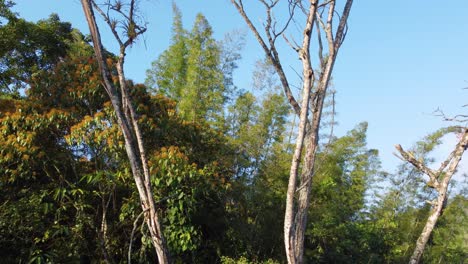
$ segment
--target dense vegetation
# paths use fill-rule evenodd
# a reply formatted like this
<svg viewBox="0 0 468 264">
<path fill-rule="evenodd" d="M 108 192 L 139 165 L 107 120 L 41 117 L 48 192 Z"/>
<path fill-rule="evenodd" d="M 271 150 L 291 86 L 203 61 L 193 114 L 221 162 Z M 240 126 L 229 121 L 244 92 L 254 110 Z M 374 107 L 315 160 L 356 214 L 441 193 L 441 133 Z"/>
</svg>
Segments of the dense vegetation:
<svg viewBox="0 0 468 264">
<path fill-rule="evenodd" d="M 156 257 L 143 219 L 135 184 L 132 179 L 121 133 L 113 110 L 102 86 L 102 81 L 89 39 L 55 14 L 36 23 L 26 21 L 10 11 L 11 4 L 2 2 L 0 9 L 0 198 L 0 256 L 3 263 L 119 263 L 123 262 L 152 263 Z M 158 57 L 148 71 L 145 85 L 127 81 L 143 132 L 156 203 L 161 217 L 165 235 L 174 263 L 285 263 L 282 227 L 286 190 L 295 134 L 289 106 L 281 92 L 268 60 L 259 62 L 252 91 L 238 90 L 231 79 L 242 51 L 213 37 L 211 25 L 200 13 L 190 31 L 183 27 L 180 11 L 175 7 L 171 46 Z M 423 175 L 404 162 L 395 174 L 382 172 L 377 151 L 366 145 L 367 124 L 363 121 L 341 138 L 331 135 L 320 144 L 309 212 L 309 222 L 305 237 L 305 258 L 307 263 L 402 263 L 408 260 L 431 207 L 424 202 L 433 198 L 434 192 L 422 182 Z M 468 257 L 467 218 L 468 199 L 466 191 L 460 188 L 451 197 L 423 255 L 423 263 L 464 263 Z M 436 132 L 414 146 L 415 155 L 430 162 L 432 150 L 441 143 L 442 136 L 454 130 L 447 129 Z M 116 80 L 115 56 L 109 53 L 108 64 Z"/>
</svg>

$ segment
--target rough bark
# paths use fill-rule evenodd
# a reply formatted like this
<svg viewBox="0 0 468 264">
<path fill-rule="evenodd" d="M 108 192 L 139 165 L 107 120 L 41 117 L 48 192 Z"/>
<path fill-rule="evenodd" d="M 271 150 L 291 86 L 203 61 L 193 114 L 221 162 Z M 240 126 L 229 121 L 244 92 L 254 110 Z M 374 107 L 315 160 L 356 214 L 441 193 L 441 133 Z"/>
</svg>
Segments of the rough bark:
<svg viewBox="0 0 468 264">
<path fill-rule="evenodd" d="M 298 134 L 291 164 L 287 193 L 284 227 L 284 241 L 288 263 L 303 263 L 304 241 L 310 198 L 311 185 L 319 140 L 319 131 L 324 101 L 338 51 L 346 34 L 346 24 L 353 1 L 347 0 L 334 37 L 332 24 L 335 14 L 335 0 L 320 2 L 320 0 L 309 0 L 308 9 L 304 7 L 301 1 L 290 1 L 289 18 L 284 27 L 279 30 L 274 28 L 275 22 L 272 26 L 272 10 L 279 1 L 271 1 L 259 0 L 265 7 L 267 17 L 264 26 L 265 37 L 262 36 L 246 13 L 242 0 L 230 0 L 246 22 L 266 54 L 273 64 L 282 84 L 285 95 L 299 119 Z M 300 107 L 292 93 L 276 48 L 276 41 L 279 36 L 284 36 L 284 32 L 293 19 L 295 8 L 300 8 L 302 12 L 306 14 L 306 19 L 303 32 L 301 46 L 293 45 L 285 38 L 286 42 L 297 52 L 302 63 L 302 101 Z M 322 45 L 321 36 L 318 28 L 320 67 L 318 71 L 319 80 L 313 92 L 316 76 L 312 65 L 310 51 L 310 45 L 313 26 L 318 25 L 320 21 L 327 40 L 328 48 L 328 60 L 324 59 L 322 55 Z M 319 8 L 328 7 L 328 14 L 326 24 L 321 21 Z M 301 157 L 303 161 L 302 171 L 300 171 Z M 301 154 L 305 151 L 305 155 Z"/>
<path fill-rule="evenodd" d="M 289 263 L 301 263 L 303 252 L 303 239 L 302 226 L 298 226 L 296 220 L 299 216 L 294 210 L 294 202 L 298 173 L 304 140 L 306 136 L 306 127 L 308 119 L 309 105 L 311 90 L 314 83 L 314 72 L 311 65 L 310 56 L 310 40 L 316 14 L 317 2 L 312 0 L 305 27 L 302 47 L 299 53 L 303 69 L 303 86 L 302 103 L 300 115 L 298 136 L 296 142 L 295 150 L 291 164 L 290 174 L 287 192 L 286 203 L 284 226 L 284 239 L 287 258 Z M 303 211 L 300 207 L 298 211 Z M 314 130 L 313 127 L 311 132 L 312 134 Z M 309 147 L 306 152 L 310 151 Z"/>
<path fill-rule="evenodd" d="M 415 264 L 419 263 L 426 245 L 437 222 L 443 211 L 446 204 L 448 187 L 451 179 L 456 170 L 465 150 L 467 149 L 468 143 L 468 129 L 465 128 L 463 132 L 460 140 L 456 146 L 455 149 L 441 165 L 437 171 L 432 170 L 419 160 L 414 157 L 412 153 L 405 151 L 399 144 L 395 147 L 401 155 L 403 159 L 410 163 L 420 171 L 428 175 L 431 186 L 437 191 L 438 195 L 437 199 L 431 203 L 433 207 L 422 231 L 418 239 L 414 250 L 409 262 L 411 264 Z"/>
<path fill-rule="evenodd" d="M 149 172 L 144 148 L 144 144 L 137 118 L 135 109 L 131 102 L 126 84 L 123 68 L 126 47 L 132 43 L 132 37 L 123 43 L 113 29 L 113 33 L 120 45 L 120 52 L 116 67 L 117 67 L 119 82 L 119 87 L 115 86 L 112 81 L 112 77 L 106 63 L 100 35 L 96 22 L 92 6 L 97 7 L 93 0 L 81 0 L 83 8 L 90 30 L 94 47 L 95 54 L 103 80 L 103 85 L 110 99 L 116 115 L 117 121 L 124 138 L 126 152 L 130 162 L 131 169 L 138 191 L 142 208 L 149 231 L 158 257 L 159 263 L 170 263 L 169 254 L 157 213 L 152 192 Z M 128 18 L 132 20 L 134 0 L 130 2 L 131 8 Z M 145 30 L 141 30 L 137 33 L 143 33 Z M 133 23 L 135 21 L 128 21 Z"/>
</svg>

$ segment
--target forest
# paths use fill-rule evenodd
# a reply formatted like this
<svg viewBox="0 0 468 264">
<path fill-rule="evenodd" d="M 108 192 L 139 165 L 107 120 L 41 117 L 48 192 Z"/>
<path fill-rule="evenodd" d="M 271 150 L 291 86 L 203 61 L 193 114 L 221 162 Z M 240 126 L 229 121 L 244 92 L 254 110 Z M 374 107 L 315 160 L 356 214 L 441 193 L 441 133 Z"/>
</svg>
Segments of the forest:
<svg viewBox="0 0 468 264">
<path fill-rule="evenodd" d="M 467 173 L 459 165 L 468 146 L 468 105 L 460 106 L 460 112 L 450 116 L 438 111 L 446 126 L 425 135 L 411 145 L 395 145 L 395 153 L 401 160 L 395 171 L 384 171 L 378 150 L 367 144 L 368 122 L 362 122 L 340 137 L 333 132 L 337 123 L 335 94 L 340 87 L 333 87 L 333 69 L 341 47 L 346 45 L 348 18 L 353 11 L 353 0 L 290 0 L 226 1 L 242 20 L 249 31 L 227 34 L 224 39 L 216 39 L 210 21 L 200 12 L 191 26 L 184 24 L 177 0 L 172 3 L 171 36 L 163 36 L 171 41 L 147 70 L 145 83 L 137 83 L 124 75 L 128 49 L 143 41 L 147 26 L 135 0 L 80 0 L 80 15 L 88 27 L 84 33 L 55 14 L 37 21 L 31 21 L 14 11 L 15 3 L 8 0 L 0 1 L 0 263 L 190 263 L 254 264 L 297 263 L 468 263 L 468 196 Z M 239 89 L 234 77 L 241 64 L 246 34 L 253 36 L 264 58 L 256 62 L 250 89 Z M 300 63 L 296 73 L 302 84 L 295 88 L 283 55 L 284 46 L 295 53 Z M 103 43 L 102 31 L 108 31 L 117 48 L 113 53 Z M 443 147 L 451 149 L 442 160 L 436 159 L 434 152 Z M 251 5 L 258 5 L 263 20 L 248 12 Z M 446 146 L 448 136 L 455 141 L 453 145 Z M 287 33 L 294 26 L 295 36 Z"/>
</svg>

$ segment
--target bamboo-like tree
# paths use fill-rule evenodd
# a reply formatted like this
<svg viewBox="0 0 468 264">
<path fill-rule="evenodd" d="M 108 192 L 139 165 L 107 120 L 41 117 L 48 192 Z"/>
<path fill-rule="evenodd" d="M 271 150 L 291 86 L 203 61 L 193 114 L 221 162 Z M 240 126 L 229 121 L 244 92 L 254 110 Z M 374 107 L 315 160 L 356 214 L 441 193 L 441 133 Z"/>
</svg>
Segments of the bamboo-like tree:
<svg viewBox="0 0 468 264">
<path fill-rule="evenodd" d="M 316 155 L 319 144 L 319 131 L 324 103 L 336 58 L 347 31 L 347 20 L 352 6 L 353 0 L 346 1 L 341 15 L 337 16 L 336 5 L 338 1 L 334 0 L 323 1 L 317 0 L 302 1 L 298 0 L 289 0 L 287 4 L 288 9 L 283 12 L 287 18 L 283 26 L 279 27 L 272 13 L 274 8 L 279 4 L 280 0 L 261 0 L 257 1 L 265 8 L 266 18 L 263 24 L 263 33 L 259 30 L 247 13 L 242 0 L 230 0 L 251 30 L 278 74 L 285 94 L 295 113 L 299 116 L 298 133 L 294 152 L 291 164 L 287 193 L 284 226 L 284 240 L 287 258 L 289 263 L 302 263 L 304 251 L 304 236 L 306 228 L 312 178 L 314 174 Z M 277 47 L 278 41 L 281 37 L 296 51 L 302 63 L 302 81 L 301 102 L 297 101 L 290 87 L 290 82 L 284 70 Z M 296 44 L 294 40 L 289 41 L 284 34 L 291 23 L 296 23 L 299 19 L 305 19 L 303 24 L 302 45 Z M 311 52 L 311 44 L 314 26 L 317 39 L 318 47 L 318 67 L 313 66 Z M 333 26 L 334 21 L 338 16 L 338 26 Z M 329 47 L 325 55 L 323 51 L 324 47 Z"/>
<path fill-rule="evenodd" d="M 437 194 L 437 198 L 432 201 L 428 201 L 432 207 L 429 216 L 423 229 L 418 239 L 414 250 L 409 262 L 411 264 L 419 263 L 424 250 L 434 228 L 446 205 L 447 199 L 447 193 L 450 181 L 457 169 L 459 163 L 464 153 L 468 146 L 468 128 L 458 128 L 444 129 L 435 134 L 439 138 L 450 132 L 459 132 L 460 138 L 455 148 L 437 170 L 429 168 L 422 159 L 418 159 L 411 151 L 405 151 L 400 145 L 396 145 L 396 149 L 400 154 L 402 159 L 411 164 L 418 170 L 428 176 L 429 178 L 427 185 L 435 190 Z"/>
<path fill-rule="evenodd" d="M 145 26 L 137 21 L 136 10 L 136 0 L 131 0 L 125 4 L 121 1 L 109 2 L 103 6 L 108 9 L 106 13 L 94 0 L 81 0 L 82 5 L 87 22 L 89 26 L 94 48 L 95 55 L 97 60 L 102 77 L 104 87 L 109 97 L 115 112 L 119 126 L 125 141 L 125 149 L 130 162 L 132 172 L 138 191 L 147 226 L 160 263 L 170 263 L 169 254 L 158 215 L 151 186 L 150 175 L 144 146 L 145 146 L 140 127 L 138 123 L 138 115 L 130 97 L 124 73 L 124 65 L 127 47 L 133 44 L 139 35 L 143 34 L 146 30 Z M 111 71 L 107 63 L 107 58 L 102 44 L 99 30 L 94 13 L 94 9 L 100 14 L 109 27 L 119 45 L 119 52 L 117 61 L 115 65 L 117 72 L 118 81 L 114 82 L 112 77 Z M 111 10 L 122 17 L 121 21 L 116 20 L 109 15 Z M 118 29 L 119 25 L 124 29 L 122 34 L 119 34 Z"/>
<path fill-rule="evenodd" d="M 186 120 L 196 122 L 206 120 L 216 128 L 222 128 L 224 119 L 222 110 L 227 100 L 229 84 L 225 84 L 227 76 L 231 74 L 233 69 L 223 69 L 224 63 L 222 53 L 223 46 L 213 38 L 213 31 L 207 19 L 201 14 L 197 15 L 191 31 L 184 30 L 182 23 L 182 14 L 175 4 L 173 4 L 174 14 L 172 44 L 152 65 L 152 69 L 147 71 L 147 84 L 156 91 L 164 94 L 177 101 L 179 114 Z M 231 62 L 235 63 L 235 59 Z"/>
</svg>

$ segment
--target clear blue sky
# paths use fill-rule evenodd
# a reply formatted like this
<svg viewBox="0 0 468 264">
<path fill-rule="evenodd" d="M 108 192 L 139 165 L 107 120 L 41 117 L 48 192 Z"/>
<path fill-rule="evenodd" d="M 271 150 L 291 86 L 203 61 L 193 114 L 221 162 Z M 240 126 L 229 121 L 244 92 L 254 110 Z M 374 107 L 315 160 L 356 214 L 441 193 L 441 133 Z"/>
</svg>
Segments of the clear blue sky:
<svg viewBox="0 0 468 264">
<path fill-rule="evenodd" d="M 334 86 L 337 91 L 337 119 L 340 124 L 337 129 L 337 135 L 342 135 L 363 120 L 369 122 L 368 141 L 369 147 L 379 149 L 384 168 L 391 171 L 400 161 L 392 155 L 396 143 L 406 148 L 427 134 L 447 124 L 438 117 L 433 117 L 432 112 L 439 107 L 449 114 L 466 113 L 468 109 L 460 107 L 468 102 L 468 90 L 461 89 L 468 86 L 468 0 L 455 0 L 445 3 L 438 1 L 395 0 L 390 1 L 362 0 L 354 2 L 349 22 L 349 30 L 337 60 L 334 72 Z M 143 39 L 128 52 L 126 70 L 127 77 L 139 82 L 144 82 L 145 72 L 150 66 L 152 61 L 169 45 L 172 14 L 171 1 L 163 0 L 154 1 L 141 0 L 141 9 L 148 22 L 148 31 Z M 182 12 L 186 29 L 190 28 L 197 13 L 202 12 L 212 25 L 217 39 L 222 39 L 224 34 L 235 29 L 247 29 L 243 21 L 228 0 L 176 0 Z M 73 26 L 86 33 L 88 29 L 84 18 L 79 0 L 18 0 L 15 9 L 24 18 L 35 21 L 47 17 L 51 12 L 58 13 L 62 20 L 71 22 Z M 256 60 L 263 58 L 263 53 L 249 32 L 240 67 L 235 73 L 236 86 L 247 90 L 251 83 L 251 74 Z M 282 60 L 286 67 L 297 65 L 297 56 L 288 51 Z M 113 43 L 109 34 L 103 33 L 104 44 L 108 49 Z M 254 21 L 259 21 L 262 10 L 250 9 Z M 447 151 L 452 147 L 448 144 L 442 148 Z M 468 163 L 465 159 L 463 167 L 468 169 Z"/>
</svg>

